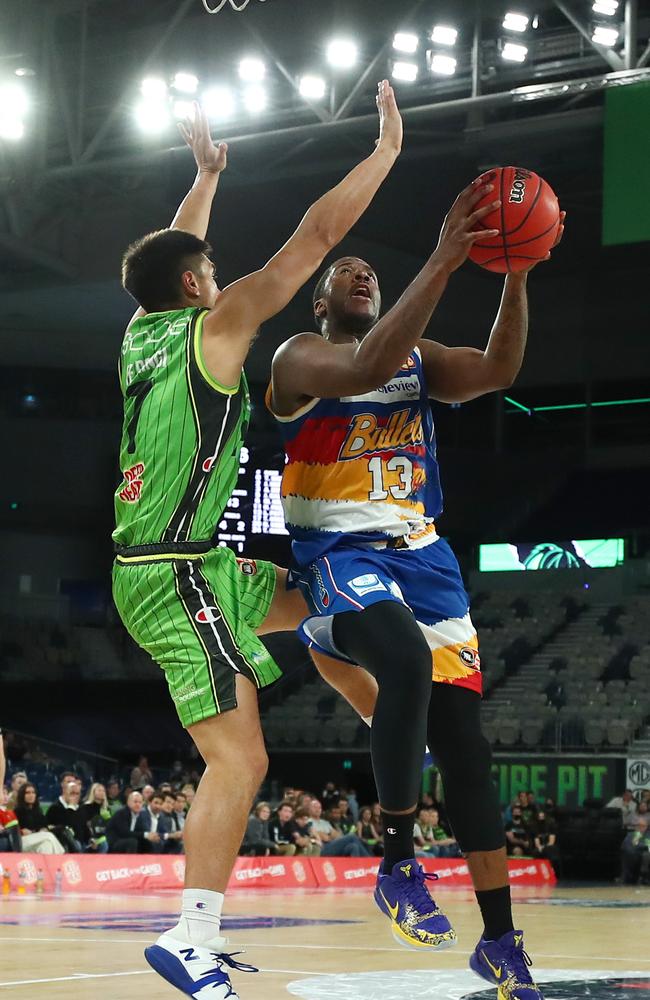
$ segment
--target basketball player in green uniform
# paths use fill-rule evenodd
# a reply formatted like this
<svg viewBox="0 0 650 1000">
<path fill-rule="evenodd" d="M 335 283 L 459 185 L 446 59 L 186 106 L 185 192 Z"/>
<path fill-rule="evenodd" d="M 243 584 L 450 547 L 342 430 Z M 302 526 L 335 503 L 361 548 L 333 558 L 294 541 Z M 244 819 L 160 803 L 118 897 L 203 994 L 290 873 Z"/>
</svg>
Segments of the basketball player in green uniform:
<svg viewBox="0 0 650 1000">
<path fill-rule="evenodd" d="M 362 214 L 392 167 L 401 149 L 402 125 L 392 89 L 386 80 L 379 85 L 380 136 L 373 153 L 311 207 L 293 236 L 264 267 L 219 291 L 205 235 L 220 173 L 226 165 L 226 148 L 212 145 L 207 121 L 198 108 L 184 134 L 195 155 L 200 173 L 169 229 L 147 235 L 127 249 L 123 263 L 123 284 L 140 305 L 125 334 L 118 368 L 125 409 L 120 456 L 122 480 L 115 493 L 116 524 L 113 593 L 120 616 L 133 638 L 163 668 L 179 715 L 207 765 L 185 827 L 186 875 L 181 921 L 144 952 L 153 968 L 189 997 L 235 998 L 228 975 L 229 967 L 246 969 L 222 951 L 226 940 L 219 936 L 223 895 L 244 831 L 251 802 L 268 766 L 258 714 L 257 690 L 275 680 L 281 672 L 257 637 L 260 632 L 295 628 L 305 613 L 298 591 L 285 591 L 286 572 L 266 562 L 238 561 L 230 549 L 215 546 L 215 531 L 234 487 L 251 406 L 242 366 L 260 324 L 282 310 Z"/>
</svg>

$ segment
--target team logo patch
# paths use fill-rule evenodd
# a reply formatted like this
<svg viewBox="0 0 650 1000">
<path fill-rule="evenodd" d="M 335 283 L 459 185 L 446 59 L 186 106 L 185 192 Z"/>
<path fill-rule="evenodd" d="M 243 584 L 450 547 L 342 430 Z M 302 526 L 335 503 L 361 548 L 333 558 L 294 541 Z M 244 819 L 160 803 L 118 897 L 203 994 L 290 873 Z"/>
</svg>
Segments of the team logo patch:
<svg viewBox="0 0 650 1000">
<path fill-rule="evenodd" d="M 475 670 L 480 670 L 480 656 L 476 648 L 468 646 L 464 646 L 459 651 L 459 656 L 463 664 Z"/>
<path fill-rule="evenodd" d="M 136 503 L 140 500 L 143 484 L 143 474 L 145 470 L 145 463 L 138 463 L 123 472 L 124 484 L 121 488 L 118 494 L 120 500 L 127 503 Z"/>
<path fill-rule="evenodd" d="M 413 370 L 416 366 L 416 361 L 413 356 L 409 356 L 406 362 L 401 368 L 400 370 Z"/>
<path fill-rule="evenodd" d="M 376 574 L 364 574 L 348 582 L 349 587 L 359 596 L 363 596 L 374 591 L 383 591 L 388 590 Z"/>
<path fill-rule="evenodd" d="M 257 565 L 255 560 L 245 559 L 237 559 L 238 568 L 242 574 L 249 576 L 253 576 L 257 574 L 258 570 Z"/>
<path fill-rule="evenodd" d="M 221 619 L 221 614 L 218 608 L 214 607 L 204 607 L 195 614 L 195 620 L 200 623 L 203 624 L 213 623 Z"/>
</svg>

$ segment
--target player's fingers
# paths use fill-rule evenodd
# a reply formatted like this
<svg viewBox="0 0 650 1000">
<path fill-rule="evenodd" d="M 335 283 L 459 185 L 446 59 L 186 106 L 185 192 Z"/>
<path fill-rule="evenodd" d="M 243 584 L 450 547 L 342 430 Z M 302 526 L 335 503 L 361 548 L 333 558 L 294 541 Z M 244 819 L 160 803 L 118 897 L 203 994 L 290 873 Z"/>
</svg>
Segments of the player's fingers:
<svg viewBox="0 0 650 1000">
<path fill-rule="evenodd" d="M 471 191 L 464 200 L 466 201 L 468 211 L 473 210 L 475 205 L 476 205 L 485 197 L 494 190 L 494 185 L 490 183 L 486 183 Z"/>
<path fill-rule="evenodd" d="M 500 235 L 500 230 L 496 229 L 491 229 L 487 230 L 481 230 L 473 232 L 470 232 L 466 234 L 469 240 L 473 243 L 482 238 L 493 238 Z"/>
<path fill-rule="evenodd" d="M 467 222 L 470 229 L 476 222 L 483 220 L 482 219 L 497 209 L 501 206 L 501 200 L 498 199 L 478 209 L 477 209 L 468 216 Z"/>
<path fill-rule="evenodd" d="M 179 130 L 184 140 L 188 145 L 192 144 L 191 136 L 187 129 L 183 123 L 179 122 L 178 125 Z"/>
</svg>

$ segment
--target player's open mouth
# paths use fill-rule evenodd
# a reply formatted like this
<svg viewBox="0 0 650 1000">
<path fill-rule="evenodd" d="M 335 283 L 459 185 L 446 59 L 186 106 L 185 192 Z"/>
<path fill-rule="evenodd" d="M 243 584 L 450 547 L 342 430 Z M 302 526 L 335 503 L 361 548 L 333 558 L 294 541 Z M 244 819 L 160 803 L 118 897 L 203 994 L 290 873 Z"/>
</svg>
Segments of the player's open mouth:
<svg viewBox="0 0 650 1000">
<path fill-rule="evenodd" d="M 351 298 L 362 298 L 366 300 L 370 300 L 371 296 L 370 289 L 366 286 L 358 286 L 351 294 Z"/>
</svg>

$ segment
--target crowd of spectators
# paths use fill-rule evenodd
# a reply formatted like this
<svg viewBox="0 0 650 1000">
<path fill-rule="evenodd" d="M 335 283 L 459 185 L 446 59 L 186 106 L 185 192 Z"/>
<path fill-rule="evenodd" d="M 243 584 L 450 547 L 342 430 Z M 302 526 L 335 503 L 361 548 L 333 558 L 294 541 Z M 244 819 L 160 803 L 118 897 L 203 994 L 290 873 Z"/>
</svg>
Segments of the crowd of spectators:
<svg viewBox="0 0 650 1000">
<path fill-rule="evenodd" d="M 12 772 L 9 787 L 4 785 L 4 760 L 0 738 L 0 851 L 47 853 L 122 853 L 183 854 L 184 825 L 200 779 L 198 772 L 186 769 L 180 761 L 174 762 L 167 781 L 156 781 L 146 757 L 141 757 L 124 785 L 115 777 L 103 783 L 90 781 L 71 769 L 60 774 L 59 797 L 42 808 L 38 788 L 24 769 Z M 319 794 L 286 787 L 278 802 L 258 801 L 249 818 L 239 854 L 253 856 L 382 857 L 383 833 L 381 812 L 378 803 L 360 806 L 355 791 L 342 789 L 329 781 Z M 537 801 L 533 791 L 521 791 L 504 811 L 507 851 L 512 858 L 546 858 L 561 876 L 561 846 L 554 800 Z M 620 809 L 624 838 L 621 845 L 621 880 L 627 884 L 650 884 L 650 789 L 635 795 L 629 789 L 606 804 L 609 809 Z M 425 794 L 418 807 L 413 836 L 414 857 L 456 858 L 462 855 L 446 818 L 444 803 Z"/>
</svg>

